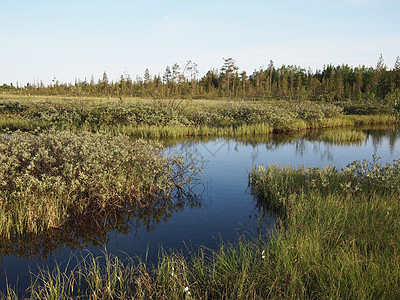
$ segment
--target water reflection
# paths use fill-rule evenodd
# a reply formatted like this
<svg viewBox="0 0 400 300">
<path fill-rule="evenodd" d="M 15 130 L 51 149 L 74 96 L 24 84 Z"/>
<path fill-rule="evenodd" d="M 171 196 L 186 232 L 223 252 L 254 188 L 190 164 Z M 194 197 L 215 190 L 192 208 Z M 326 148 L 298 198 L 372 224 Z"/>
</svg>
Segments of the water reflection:
<svg viewBox="0 0 400 300">
<path fill-rule="evenodd" d="M 154 231 L 160 222 L 165 222 L 172 217 L 174 213 L 183 211 L 186 208 L 198 208 L 202 206 L 201 196 L 194 193 L 184 194 L 176 194 L 172 197 L 161 197 L 153 200 L 151 204 L 145 207 L 133 209 L 125 208 L 120 208 L 108 213 L 103 212 L 95 215 L 70 218 L 59 228 L 47 230 L 36 234 L 32 233 L 19 236 L 13 236 L 9 238 L 2 238 L 0 242 L 0 261 L 2 256 L 13 255 L 17 257 L 33 259 L 36 255 L 38 259 L 44 259 L 60 248 L 68 247 L 72 250 L 90 246 L 99 246 L 106 245 L 109 241 L 109 232 L 115 232 L 118 234 L 131 234 L 134 238 L 140 228 L 144 227 L 147 232 Z"/>
<path fill-rule="evenodd" d="M 175 198 L 159 199 L 150 206 L 133 210 L 120 209 L 111 215 L 102 215 L 96 220 L 85 219 L 71 220 L 60 228 L 35 235 L 29 235 L 0 240 L 0 290 L 4 291 L 5 287 L 4 275 L 6 271 L 10 283 L 18 281 L 20 286 L 26 286 L 29 282 L 29 278 L 22 278 L 21 274 L 31 271 L 35 274 L 34 267 L 39 263 L 47 264 L 53 257 L 59 262 L 69 258 L 69 254 L 77 248 L 85 248 L 94 253 L 105 245 L 110 254 L 146 257 L 151 263 L 156 263 L 160 244 L 166 249 L 171 248 L 184 252 L 186 245 L 203 245 L 209 248 L 216 248 L 220 237 L 231 243 L 244 232 L 259 234 L 274 227 L 278 216 L 252 196 L 248 188 L 248 171 L 254 165 L 267 165 L 273 163 L 278 165 L 315 167 L 330 164 L 340 169 L 355 160 L 371 159 L 373 154 L 382 157 L 382 163 L 389 162 L 400 156 L 400 128 L 371 126 L 350 129 L 363 132 L 363 139 L 351 142 L 337 142 L 321 141 L 323 135 L 349 130 L 344 128 L 313 131 L 302 131 L 279 135 L 258 136 L 247 138 L 226 139 L 214 138 L 192 138 L 164 141 L 168 147 L 166 152 L 202 159 L 206 162 L 203 174 L 207 189 L 203 195 L 203 185 L 197 191 L 202 196 L 190 198 L 179 195 Z M 49 260 L 40 260 L 48 256 Z"/>
<path fill-rule="evenodd" d="M 228 139 L 224 139 L 212 137 L 202 137 L 171 140 L 164 141 L 166 145 L 173 148 L 174 150 L 187 155 L 194 154 L 199 157 L 203 156 L 208 157 L 216 157 L 219 152 L 224 151 L 238 151 L 250 148 L 253 150 L 248 154 L 252 159 L 252 165 L 257 161 L 260 153 L 266 150 L 270 152 L 277 152 L 283 147 L 292 147 L 295 151 L 295 155 L 302 158 L 311 147 L 314 154 L 319 156 L 322 160 L 332 161 L 334 157 L 331 150 L 340 147 L 349 147 L 353 150 L 358 148 L 362 148 L 370 142 L 376 153 L 383 143 L 388 143 L 390 154 L 394 156 L 395 146 L 400 137 L 400 128 L 391 126 L 382 126 L 377 125 L 352 128 L 346 127 L 342 128 L 332 128 L 316 130 L 304 130 L 285 134 L 273 135 L 263 135 L 247 137 L 239 137 Z M 341 139 L 331 140 L 325 138 L 330 135 L 338 136 L 349 131 L 362 133 L 362 138 L 351 140 Z M 261 151 L 260 147 L 264 148 Z"/>
</svg>

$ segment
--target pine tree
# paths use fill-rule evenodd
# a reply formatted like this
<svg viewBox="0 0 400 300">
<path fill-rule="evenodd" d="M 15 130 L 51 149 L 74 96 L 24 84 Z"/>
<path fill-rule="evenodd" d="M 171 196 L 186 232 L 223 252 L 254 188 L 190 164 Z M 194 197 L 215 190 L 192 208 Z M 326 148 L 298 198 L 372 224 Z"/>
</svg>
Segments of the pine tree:
<svg viewBox="0 0 400 300">
<path fill-rule="evenodd" d="M 187 69 L 190 73 L 190 78 L 192 90 L 192 95 L 194 95 L 197 89 L 197 78 L 199 73 L 197 68 L 197 64 L 189 60 L 187 63 Z"/>
<path fill-rule="evenodd" d="M 282 65 L 280 75 L 280 83 L 281 97 L 285 98 L 287 96 L 288 86 L 288 76 L 287 74 L 285 65 Z"/>
<path fill-rule="evenodd" d="M 394 69 L 395 71 L 399 71 L 400 69 L 400 56 L 397 56 L 396 59 L 394 66 Z"/>
<path fill-rule="evenodd" d="M 269 93 L 272 94 L 272 77 L 274 68 L 274 64 L 272 60 L 271 59 L 268 66 L 269 72 Z"/>
<path fill-rule="evenodd" d="M 398 55 L 395 63 L 393 73 L 394 71 L 394 88 L 396 89 L 400 89 L 400 58 Z"/>
<path fill-rule="evenodd" d="M 109 86 L 108 81 L 108 77 L 105 71 L 104 71 L 101 83 L 102 88 L 104 96 L 106 96 L 108 93 Z"/>
<path fill-rule="evenodd" d="M 150 72 L 149 74 L 149 70 L 147 67 L 144 74 L 144 81 L 145 85 L 150 83 L 151 81 Z"/>
<path fill-rule="evenodd" d="M 242 97 L 245 97 L 246 93 L 246 89 L 247 81 L 248 77 L 246 71 L 244 71 L 240 73 L 242 86 Z"/>
<path fill-rule="evenodd" d="M 169 66 L 167 66 L 163 76 L 163 82 L 167 85 L 168 85 L 172 78 L 172 75 L 171 70 Z"/>
<path fill-rule="evenodd" d="M 384 64 L 384 59 L 382 54 L 381 53 L 377 63 L 376 69 L 377 71 L 381 71 L 387 68 L 386 67 Z"/>
<path fill-rule="evenodd" d="M 126 87 L 126 83 L 125 79 L 123 75 L 120 76 L 119 91 L 119 95 L 121 99 L 122 97 L 125 93 Z"/>
<path fill-rule="evenodd" d="M 234 72 L 235 72 L 239 69 L 238 68 L 234 59 L 233 58 L 229 58 L 225 59 L 224 57 L 224 64 L 221 69 L 223 77 L 224 77 L 227 89 L 227 94 L 230 98 L 231 97 L 230 88 L 231 79 Z"/>
</svg>

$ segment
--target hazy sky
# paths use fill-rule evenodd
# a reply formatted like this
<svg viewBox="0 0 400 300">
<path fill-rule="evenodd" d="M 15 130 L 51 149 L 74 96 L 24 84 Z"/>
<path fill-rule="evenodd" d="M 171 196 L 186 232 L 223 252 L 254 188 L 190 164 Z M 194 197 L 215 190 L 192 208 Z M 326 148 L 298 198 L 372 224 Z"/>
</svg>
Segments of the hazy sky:
<svg viewBox="0 0 400 300">
<path fill-rule="evenodd" d="M 248 0 L 244 1 L 228 0 L 173 0 L 167 1 L 111 0 L 0 0 L 0 84 L 19 81 L 20 85 L 38 79 L 47 84 L 55 77 L 62 82 L 72 82 L 77 78 L 89 80 L 92 74 L 97 81 L 106 70 L 109 79 L 115 80 L 127 72 L 134 80 L 137 75 L 142 76 L 148 67 L 151 75 L 163 74 L 167 65 L 177 63 L 183 67 L 188 59 L 197 63 L 201 77 L 210 69 L 222 67 L 223 58 L 233 57 L 241 70 L 250 73 L 273 60 L 275 65 L 297 65 L 305 68 L 322 69 L 324 64 L 341 64 L 375 66 L 381 52 L 388 67 L 393 68 L 396 57 L 400 55 L 400 0 Z"/>
</svg>

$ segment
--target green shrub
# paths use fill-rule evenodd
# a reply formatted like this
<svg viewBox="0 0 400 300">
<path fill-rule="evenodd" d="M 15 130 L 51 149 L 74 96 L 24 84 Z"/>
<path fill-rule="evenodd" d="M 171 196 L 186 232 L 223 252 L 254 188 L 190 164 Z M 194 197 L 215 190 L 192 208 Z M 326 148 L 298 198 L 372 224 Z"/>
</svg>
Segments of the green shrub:
<svg viewBox="0 0 400 300">
<path fill-rule="evenodd" d="M 0 135 L 0 236 L 33 232 L 59 227 L 69 218 L 87 218 L 106 213 L 122 207 L 128 208 L 145 207 L 152 204 L 156 197 L 168 197 L 176 191 L 185 192 L 185 188 L 190 184 L 196 171 L 180 157 L 167 157 L 162 154 L 162 146 L 155 141 L 132 140 L 124 136 L 115 136 L 85 133 L 75 134 L 68 132 L 51 132 L 34 135 L 16 132 Z"/>
<path fill-rule="evenodd" d="M 350 102 L 352 103 L 348 103 L 342 104 L 343 108 L 343 112 L 348 115 L 366 115 L 387 114 L 393 114 L 394 112 L 393 106 L 388 105 L 387 103 L 374 103 L 368 102 L 356 103 Z"/>
</svg>

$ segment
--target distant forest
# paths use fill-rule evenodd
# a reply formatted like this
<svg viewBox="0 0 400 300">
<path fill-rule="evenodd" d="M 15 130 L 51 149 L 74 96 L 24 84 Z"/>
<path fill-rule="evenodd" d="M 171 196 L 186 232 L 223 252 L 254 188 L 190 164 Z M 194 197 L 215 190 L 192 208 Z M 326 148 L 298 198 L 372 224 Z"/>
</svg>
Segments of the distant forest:
<svg viewBox="0 0 400 300">
<path fill-rule="evenodd" d="M 260 68 L 249 75 L 245 71 L 240 72 L 235 60 L 231 58 L 223 59 L 222 68 L 209 70 L 203 77 L 199 77 L 196 63 L 189 60 L 185 66 L 177 65 L 167 66 L 164 74 L 154 76 L 146 69 L 143 77 L 138 77 L 134 80 L 128 75 L 122 75 L 118 81 L 110 81 L 106 73 L 96 82 L 92 76 L 90 80 L 77 80 L 73 83 L 61 83 L 55 79 L 48 85 L 38 82 L 27 84 L 23 87 L 4 84 L 0 87 L 0 91 L 33 95 L 48 95 L 118 97 L 122 99 L 126 97 L 165 98 L 183 98 L 188 99 L 203 98 L 214 99 L 219 98 L 250 99 L 317 100 L 326 102 L 347 101 L 360 101 L 383 100 L 387 103 L 397 103 L 400 99 L 400 60 L 398 56 L 392 69 L 385 66 L 382 54 L 378 60 L 376 67 L 351 67 L 347 65 L 334 66 L 330 64 L 324 66 L 322 70 L 313 71 L 295 66 L 287 66 L 275 67 L 272 60 L 266 68 Z"/>
</svg>

